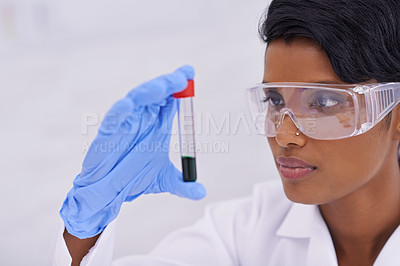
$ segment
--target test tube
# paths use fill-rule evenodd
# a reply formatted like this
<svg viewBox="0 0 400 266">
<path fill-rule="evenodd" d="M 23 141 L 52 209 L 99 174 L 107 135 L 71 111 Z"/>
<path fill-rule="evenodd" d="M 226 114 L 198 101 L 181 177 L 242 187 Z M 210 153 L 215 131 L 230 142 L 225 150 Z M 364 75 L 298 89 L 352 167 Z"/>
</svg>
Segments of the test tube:
<svg viewBox="0 0 400 266">
<path fill-rule="evenodd" d="M 179 99 L 180 104 L 178 104 L 178 124 L 179 130 L 180 148 L 182 164 L 183 180 L 186 182 L 195 182 L 197 177 L 196 170 L 195 141 L 194 134 L 194 117 L 193 108 L 194 86 L 194 81 L 189 79 L 187 88 L 181 92 L 173 94 L 173 97 Z"/>
</svg>

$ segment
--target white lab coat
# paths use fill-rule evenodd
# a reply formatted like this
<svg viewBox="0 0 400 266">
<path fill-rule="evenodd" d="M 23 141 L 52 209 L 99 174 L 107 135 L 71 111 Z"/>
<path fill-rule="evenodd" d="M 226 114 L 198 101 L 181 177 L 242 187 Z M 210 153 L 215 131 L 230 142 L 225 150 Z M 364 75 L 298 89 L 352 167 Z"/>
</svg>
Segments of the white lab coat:
<svg viewBox="0 0 400 266">
<path fill-rule="evenodd" d="M 290 202 L 284 194 L 281 183 L 277 180 L 263 183 L 256 185 L 252 197 L 237 199 L 211 205 L 206 208 L 205 216 L 192 226 L 184 228 L 172 233 L 159 243 L 152 252 L 145 256 L 130 256 L 112 261 L 115 222 L 111 223 L 100 236 L 96 244 L 85 257 L 81 265 L 111 265 L 192 266 L 225 266 L 231 265 L 254 266 L 262 265 L 283 266 L 323 266 L 338 265 L 333 244 L 329 232 L 317 206 L 311 205 L 304 205 Z M 400 266 L 400 231 L 398 227 L 381 251 L 374 265 L 379 266 Z M 70 265 L 71 260 L 62 235 L 63 227 L 61 226 L 56 247 L 53 265 Z"/>
</svg>

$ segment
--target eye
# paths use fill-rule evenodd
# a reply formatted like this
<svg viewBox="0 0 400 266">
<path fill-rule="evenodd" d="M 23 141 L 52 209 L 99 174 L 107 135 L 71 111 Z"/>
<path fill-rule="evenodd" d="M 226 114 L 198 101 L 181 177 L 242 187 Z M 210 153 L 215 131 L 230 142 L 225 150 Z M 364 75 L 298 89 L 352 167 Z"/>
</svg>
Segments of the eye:
<svg viewBox="0 0 400 266">
<path fill-rule="evenodd" d="M 318 100 L 318 104 L 321 106 L 326 107 L 331 107 L 339 103 L 337 102 L 339 101 L 337 101 L 333 99 L 322 98 Z"/>
<path fill-rule="evenodd" d="M 275 106 L 284 105 L 284 103 L 282 99 L 281 98 L 273 97 L 269 96 L 271 97 L 265 97 L 263 101 L 264 102 L 268 102 L 270 104 Z"/>
<path fill-rule="evenodd" d="M 312 107 L 329 107 L 331 108 L 336 106 L 342 103 L 344 101 L 343 100 L 341 96 L 334 93 L 327 93 L 321 92 L 323 93 L 316 93 L 313 98 L 309 105 Z"/>
<path fill-rule="evenodd" d="M 277 92 L 273 90 L 270 90 L 265 92 L 265 96 L 263 100 L 263 102 L 268 102 L 270 105 L 275 106 L 284 106 L 284 100 L 282 96 Z"/>
</svg>

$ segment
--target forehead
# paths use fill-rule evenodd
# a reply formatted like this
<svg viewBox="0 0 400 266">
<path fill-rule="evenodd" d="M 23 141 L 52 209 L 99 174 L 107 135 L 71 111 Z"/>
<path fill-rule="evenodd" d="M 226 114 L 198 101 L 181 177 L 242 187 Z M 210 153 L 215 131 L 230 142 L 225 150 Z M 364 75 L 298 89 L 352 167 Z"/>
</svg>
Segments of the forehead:
<svg viewBox="0 0 400 266">
<path fill-rule="evenodd" d="M 322 48 L 313 40 L 306 38 L 295 38 L 288 43 L 287 43 L 282 39 L 278 39 L 270 42 L 267 48 L 265 56 L 264 82 L 295 82 L 318 83 L 343 83 L 334 71 L 328 57 L 327 56 Z"/>
</svg>

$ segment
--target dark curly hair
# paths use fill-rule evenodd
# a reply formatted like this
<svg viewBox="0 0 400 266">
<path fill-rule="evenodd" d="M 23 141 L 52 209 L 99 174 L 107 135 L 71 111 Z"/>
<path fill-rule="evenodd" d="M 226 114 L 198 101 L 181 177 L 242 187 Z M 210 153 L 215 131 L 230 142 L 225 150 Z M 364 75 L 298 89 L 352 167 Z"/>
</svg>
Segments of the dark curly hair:
<svg viewBox="0 0 400 266">
<path fill-rule="evenodd" d="M 294 37 L 305 37 L 313 39 L 324 49 L 336 74 L 346 83 L 359 83 L 374 79 L 380 82 L 400 82 L 400 0 L 272 0 L 270 6 L 265 12 L 259 24 L 259 33 L 262 40 L 267 44 L 278 38 L 282 38 L 289 43 Z M 390 127 L 392 111 L 385 118 L 386 128 Z"/>
<path fill-rule="evenodd" d="M 325 51 L 335 72 L 346 83 L 358 83 L 365 82 L 371 79 L 375 79 L 379 82 L 400 82 L 400 2 L 396 0 L 273 0 L 259 24 L 259 33 L 262 40 L 268 43 L 280 37 L 289 42 L 296 37 L 307 37 L 316 41 Z M 386 118 L 386 126 L 390 127 L 391 113 Z"/>
<path fill-rule="evenodd" d="M 341 79 L 348 83 L 358 83 L 367 81 L 373 78 L 380 82 L 400 82 L 400 2 L 396 0 L 273 0 L 260 25 L 259 30 L 261 38 L 267 43 L 278 38 L 283 38 L 288 41 L 297 36 L 308 37 L 315 40 L 325 50 L 334 70 Z"/>
</svg>

